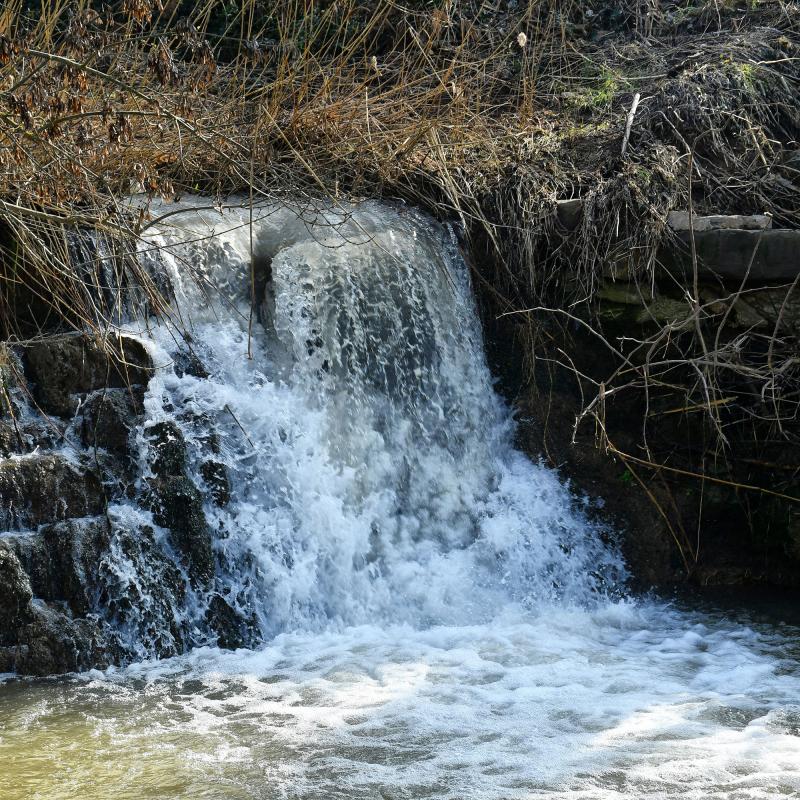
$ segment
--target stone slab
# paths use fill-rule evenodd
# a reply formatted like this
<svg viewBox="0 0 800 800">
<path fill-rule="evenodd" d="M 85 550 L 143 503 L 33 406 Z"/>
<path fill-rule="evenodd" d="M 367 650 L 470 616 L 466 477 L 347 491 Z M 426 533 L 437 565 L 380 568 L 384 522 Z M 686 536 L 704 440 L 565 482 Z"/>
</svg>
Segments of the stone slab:
<svg viewBox="0 0 800 800">
<path fill-rule="evenodd" d="M 723 279 L 741 281 L 747 274 L 750 281 L 764 283 L 782 283 L 794 280 L 800 270 L 800 230 L 783 229 L 765 230 L 712 229 L 705 231 L 696 232 L 694 237 L 699 269 L 706 276 L 713 275 Z M 666 268 L 685 274 L 691 274 L 692 266 L 690 232 L 675 233 L 677 241 L 662 248 L 659 254 L 660 261 Z"/>
<path fill-rule="evenodd" d="M 758 215 L 714 215 L 706 216 L 690 215 L 688 211 L 676 211 L 669 212 L 667 223 L 670 228 L 676 231 L 688 231 L 693 228 L 695 232 L 702 232 L 712 230 L 767 230 L 772 228 L 772 217 L 766 214 Z"/>
<path fill-rule="evenodd" d="M 573 231 L 579 226 L 583 213 L 583 200 L 579 198 L 574 199 L 560 200 L 556 201 L 556 215 L 560 227 L 567 231 Z"/>
</svg>

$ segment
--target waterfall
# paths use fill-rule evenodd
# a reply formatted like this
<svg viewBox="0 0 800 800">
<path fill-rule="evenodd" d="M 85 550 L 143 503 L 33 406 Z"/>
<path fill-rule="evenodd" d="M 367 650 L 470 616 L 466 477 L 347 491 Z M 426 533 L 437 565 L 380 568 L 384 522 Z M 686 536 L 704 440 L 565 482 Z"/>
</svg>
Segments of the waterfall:
<svg viewBox="0 0 800 800">
<path fill-rule="evenodd" d="M 232 205 L 218 210 L 194 198 L 177 205 L 154 206 L 139 258 L 170 297 L 169 319 L 128 315 L 118 349 L 140 365 L 138 385 L 112 390 L 132 434 L 97 458 L 115 459 L 113 502 L 102 517 L 45 529 L 86 583 L 79 597 L 90 644 L 96 616 L 111 638 L 121 665 L 39 682 L 0 676 L 0 762 L 10 764 L 9 800 L 80 798 L 395 798 L 399 800 L 599 800 L 773 798 L 800 794 L 800 628 L 752 611 L 685 608 L 655 599 L 621 596 L 626 576 L 610 532 L 593 522 L 594 512 L 553 471 L 515 451 L 512 412 L 493 389 L 466 267 L 450 230 L 416 211 L 372 203 L 349 206 Z M 54 624 L 69 618 L 52 605 L 39 607 Z M 40 533 L 19 532 L 8 541 L 37 543 Z M 64 469 L 60 488 L 80 473 Z M 74 337 L 71 353 L 90 352 Z"/>
<path fill-rule="evenodd" d="M 167 275 L 173 294 L 173 320 L 154 329 L 150 319 L 130 327 L 148 346 L 157 368 L 144 400 L 146 422 L 139 434 L 139 498 L 145 496 L 159 476 L 157 449 L 179 438 L 185 477 L 201 490 L 213 564 L 199 577 L 179 554 L 175 534 L 133 502 L 118 503 L 110 510 L 115 532 L 106 564 L 109 606 L 129 650 L 137 655 L 167 654 L 205 643 L 227 640 L 251 645 L 287 630 L 309 630 L 379 621 L 425 626 L 486 620 L 509 603 L 530 607 L 552 602 L 584 604 L 619 586 L 625 572 L 618 556 L 554 472 L 514 450 L 512 413 L 492 388 L 468 272 L 451 230 L 416 211 L 379 204 L 210 208 L 198 199 L 150 208 L 154 222 L 141 249 L 142 263 Z M 214 475 L 225 475 L 225 503 L 214 502 Z"/>
</svg>

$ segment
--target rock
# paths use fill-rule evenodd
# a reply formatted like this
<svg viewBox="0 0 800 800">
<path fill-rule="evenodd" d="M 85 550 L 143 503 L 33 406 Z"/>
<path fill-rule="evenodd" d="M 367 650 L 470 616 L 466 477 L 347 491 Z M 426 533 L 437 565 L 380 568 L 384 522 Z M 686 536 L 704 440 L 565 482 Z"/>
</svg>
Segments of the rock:
<svg viewBox="0 0 800 800">
<path fill-rule="evenodd" d="M 107 619 L 112 620 L 115 627 L 126 631 L 148 647 L 159 657 L 169 657 L 182 651 L 182 646 L 188 637 L 187 619 L 175 610 L 185 607 L 187 587 L 184 574 L 175 554 L 162 548 L 161 536 L 153 527 L 127 514 L 120 516 L 112 514 L 110 520 L 113 557 L 101 560 L 100 592 L 97 597 L 97 607 L 103 609 Z"/>
<path fill-rule="evenodd" d="M 14 412 L 14 404 L 11 395 L 12 389 L 15 383 L 14 376 L 14 371 L 12 367 L 12 356 L 8 348 L 4 345 L 0 343 L 0 417 L 8 416 Z"/>
<path fill-rule="evenodd" d="M 245 646 L 248 641 L 246 623 L 239 614 L 227 601 L 222 595 L 215 593 L 211 598 L 205 616 L 206 622 L 218 635 L 217 643 L 219 647 L 227 649 L 234 649 Z"/>
<path fill-rule="evenodd" d="M 789 516 L 787 526 L 787 553 L 790 558 L 800 563 L 800 512 L 794 505 L 789 511 Z"/>
<path fill-rule="evenodd" d="M 691 312 L 691 307 L 686 301 L 678 300 L 661 295 L 639 311 L 636 317 L 636 321 L 641 324 L 648 324 L 653 322 L 664 323 L 678 323 L 686 320 Z"/>
<path fill-rule="evenodd" d="M 111 336 L 105 348 L 87 335 L 76 334 L 67 336 L 49 337 L 25 347 L 27 377 L 35 384 L 35 398 L 45 412 L 67 417 L 74 413 L 78 405 L 77 395 L 108 387 L 124 387 L 147 384 L 153 369 L 152 361 L 142 344 L 129 336 Z"/>
<path fill-rule="evenodd" d="M 92 471 L 78 468 L 59 455 L 50 454 L 40 455 L 36 454 L 0 460 L 0 527 L 5 530 L 19 529 L 76 517 L 95 516 L 103 512 L 105 505 L 105 498 L 101 482 Z"/>
<path fill-rule="evenodd" d="M 574 231 L 580 224 L 583 214 L 584 205 L 583 200 L 579 198 L 574 199 L 560 200 L 556 201 L 556 214 L 559 225 L 567 231 Z"/>
<path fill-rule="evenodd" d="M 734 317 L 733 321 L 737 328 L 748 329 L 758 329 L 767 327 L 767 321 L 749 301 L 739 297 L 733 305 Z"/>
<path fill-rule="evenodd" d="M 748 293 L 746 302 L 752 314 L 756 314 L 767 323 L 771 331 L 778 322 L 778 333 L 783 334 L 800 335 L 800 292 L 796 288 L 787 298 L 787 289 L 767 288 L 757 292 Z"/>
<path fill-rule="evenodd" d="M 675 231 L 688 231 L 693 228 L 695 232 L 700 232 L 718 229 L 766 230 L 772 229 L 772 217 L 768 215 L 721 215 L 703 216 L 691 215 L 686 211 L 671 211 L 668 216 L 667 225 Z"/>
<path fill-rule="evenodd" d="M 604 280 L 602 285 L 598 293 L 598 297 L 601 301 L 624 305 L 629 305 L 641 308 L 643 304 L 652 300 L 652 296 L 649 290 L 641 287 L 637 288 L 635 284 L 625 281 L 616 281 Z"/>
<path fill-rule="evenodd" d="M 16 236 L 9 227 L 0 223 L 0 286 L 2 290 L 5 319 L 13 320 L 16 328 L 27 335 L 35 335 L 41 331 L 50 329 L 60 321 L 56 308 L 58 301 L 58 292 L 54 294 L 35 265 L 23 256 L 22 249 Z"/>
<path fill-rule="evenodd" d="M 800 172 L 800 150 L 796 149 L 792 150 L 786 149 L 781 156 L 782 166 L 791 170 L 794 171 Z"/>
<path fill-rule="evenodd" d="M 181 350 L 175 355 L 174 364 L 174 371 L 178 377 L 183 377 L 187 375 L 203 379 L 208 378 L 210 374 L 201 360 L 194 351 L 188 350 Z"/>
<path fill-rule="evenodd" d="M 630 282 L 604 280 L 598 294 L 601 303 L 598 313 L 602 318 L 622 323 L 642 325 L 669 322 L 679 322 L 686 319 L 692 309 L 686 301 L 674 299 L 664 295 L 655 295 L 646 287 L 642 287 Z"/>
<path fill-rule="evenodd" d="M 14 671 L 14 667 L 16 648 L 14 647 L 0 646 L 0 674 L 5 673 L 11 673 Z"/>
<path fill-rule="evenodd" d="M 21 452 L 22 443 L 21 438 L 18 434 L 14 422 L 10 420 L 0 420 L 0 456 L 5 458 L 14 453 Z"/>
<path fill-rule="evenodd" d="M 0 645 L 14 645 L 18 643 L 18 636 L 20 627 L 31 619 L 30 605 L 33 595 L 30 582 L 18 557 L 11 550 L 0 547 Z"/>
<path fill-rule="evenodd" d="M 701 273 L 739 282 L 748 274 L 750 281 L 763 283 L 792 282 L 800 270 L 800 230 L 779 229 L 775 230 L 742 230 L 713 229 L 697 232 L 694 237 L 699 269 Z M 690 275 L 692 271 L 690 236 L 688 232 L 680 232 L 676 234 L 679 244 L 662 247 L 658 258 L 666 268 L 678 273 L 677 277 Z"/>
<path fill-rule="evenodd" d="M 231 495 L 231 487 L 227 471 L 224 465 L 216 461 L 210 460 L 204 462 L 201 466 L 200 470 L 204 481 L 216 505 L 222 508 L 229 503 Z"/>
<path fill-rule="evenodd" d="M 33 452 L 38 449 L 45 450 L 53 448 L 61 438 L 61 432 L 51 424 L 50 420 L 36 416 L 25 415 L 19 417 L 0 419 L 0 458 L 7 458 L 13 455 L 19 455 Z"/>
<path fill-rule="evenodd" d="M 151 509 L 157 524 L 170 530 L 175 546 L 185 555 L 190 576 L 195 583 L 207 583 L 213 575 L 215 565 L 210 533 L 203 508 L 203 495 L 186 473 L 187 457 L 185 440 L 179 428 L 171 422 L 160 422 L 146 430 L 146 434 L 151 443 L 152 451 L 152 466 L 155 477 L 151 483 Z"/>
<path fill-rule="evenodd" d="M 156 523 L 170 530 L 176 546 L 186 557 L 190 575 L 196 583 L 206 583 L 213 576 L 215 563 L 210 532 L 203 509 L 203 499 L 200 492 L 190 479 L 184 476 L 169 476 L 155 480 L 153 489 L 152 509 Z"/>
<path fill-rule="evenodd" d="M 109 539 L 109 523 L 105 516 L 60 522 L 44 526 L 36 533 L 18 534 L 9 535 L 0 540 L 0 546 L 12 550 L 18 558 L 29 578 L 34 596 L 46 601 L 66 603 L 74 614 L 87 614 L 91 609 L 93 595 L 99 580 L 100 562 L 108 547 Z"/>
<path fill-rule="evenodd" d="M 41 676 L 59 674 L 91 668 L 105 668 L 120 655 L 110 634 L 104 630 L 96 619 L 90 618 L 75 619 L 69 613 L 40 601 L 34 601 L 31 606 L 31 620 L 19 630 L 19 645 L 16 649 L 13 667 L 19 675 Z"/>
<path fill-rule="evenodd" d="M 101 448 L 115 455 L 126 457 L 128 453 L 130 431 L 135 426 L 141 405 L 128 389 L 105 389 L 91 396 L 83 406 L 83 417 L 81 429 L 81 440 L 86 447 Z"/>
<path fill-rule="evenodd" d="M 160 477 L 185 475 L 186 466 L 186 445 L 182 432 L 173 422 L 160 422 L 146 429 L 145 434 L 150 443 L 152 450 L 152 469 Z"/>
</svg>

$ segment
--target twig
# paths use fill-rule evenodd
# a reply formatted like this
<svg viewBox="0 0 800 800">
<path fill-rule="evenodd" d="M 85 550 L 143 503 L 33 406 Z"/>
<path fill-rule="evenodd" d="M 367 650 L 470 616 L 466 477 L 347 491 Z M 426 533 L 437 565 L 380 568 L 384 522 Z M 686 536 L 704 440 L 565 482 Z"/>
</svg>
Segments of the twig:
<svg viewBox="0 0 800 800">
<path fill-rule="evenodd" d="M 632 126 L 639 103 L 640 99 L 640 93 L 636 92 L 633 98 L 632 104 L 628 113 L 627 118 L 625 131 L 621 151 L 621 156 L 625 155 L 628 145 Z"/>
</svg>

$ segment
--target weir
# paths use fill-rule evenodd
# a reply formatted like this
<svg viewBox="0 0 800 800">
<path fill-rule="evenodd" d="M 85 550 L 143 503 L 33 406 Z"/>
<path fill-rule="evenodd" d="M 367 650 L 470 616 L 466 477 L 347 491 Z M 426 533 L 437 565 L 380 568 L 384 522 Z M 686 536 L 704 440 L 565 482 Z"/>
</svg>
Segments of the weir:
<svg viewBox="0 0 800 800">
<path fill-rule="evenodd" d="M 553 473 L 513 450 L 511 413 L 493 390 L 466 267 L 449 230 L 413 210 L 370 203 L 359 206 L 296 209 L 280 205 L 211 211 L 199 199 L 149 230 L 143 250 L 166 275 L 174 293 L 174 324 L 152 329 L 134 323 L 126 330 L 146 343 L 156 368 L 144 398 L 145 422 L 137 435 L 139 467 L 137 499 L 112 506 L 115 529 L 108 566 L 113 575 L 114 611 L 127 650 L 140 656 L 182 651 L 186 646 L 216 643 L 220 626 L 206 622 L 224 609 L 226 634 L 251 644 L 285 631 L 383 620 L 421 625 L 486 620 L 506 603 L 593 602 L 599 594 L 620 589 L 624 571 L 619 558 Z M 142 499 L 164 487 L 164 436 L 181 441 L 181 478 L 207 491 L 209 458 L 228 484 L 224 505 L 205 491 L 206 526 L 175 535 L 169 492 L 157 501 L 152 547 L 131 557 L 124 543 L 142 524 Z M 212 553 L 198 576 L 197 558 L 207 536 Z M 175 590 L 163 576 L 177 561 L 182 571 Z M 251 306 L 251 286 L 261 290 Z M 126 604 L 127 594 L 145 601 Z M 203 369 L 185 369 L 188 359 Z"/>
</svg>

